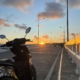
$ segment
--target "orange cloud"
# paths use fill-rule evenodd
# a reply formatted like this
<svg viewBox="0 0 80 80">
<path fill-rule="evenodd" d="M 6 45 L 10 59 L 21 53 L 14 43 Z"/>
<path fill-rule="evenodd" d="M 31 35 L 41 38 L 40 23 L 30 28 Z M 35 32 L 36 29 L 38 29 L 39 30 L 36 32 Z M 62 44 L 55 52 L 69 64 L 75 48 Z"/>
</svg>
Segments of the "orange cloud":
<svg viewBox="0 0 80 80">
<path fill-rule="evenodd" d="M 34 36 L 34 40 L 36 40 L 40 39 L 41 41 L 41 38 L 39 38 L 36 36 Z"/>
<path fill-rule="evenodd" d="M 4 26 L 9 27 L 12 25 L 8 23 L 4 20 L 5 19 L 0 18 L 0 26 Z"/>
<path fill-rule="evenodd" d="M 58 38 L 54 38 L 54 39 L 49 37 L 48 35 L 43 35 L 43 36 L 39 38 L 39 42 L 50 43 L 63 43 L 64 42 L 64 38 L 62 37 Z M 34 36 L 33 43 L 37 43 L 38 45 L 38 37 L 36 36 Z"/>
<path fill-rule="evenodd" d="M 38 39 L 38 37 L 36 36 L 34 36 L 34 39 Z"/>
<path fill-rule="evenodd" d="M 44 36 L 41 37 L 47 39 L 50 37 L 48 35 L 44 35 Z"/>
<path fill-rule="evenodd" d="M 51 42 L 49 40 L 49 36 L 47 35 L 43 35 L 43 36 L 39 38 L 39 42 L 45 42 L 43 43 Z M 36 43 L 38 43 L 38 37 L 36 36 L 34 36 L 33 42 Z"/>
<path fill-rule="evenodd" d="M 0 3 L 0 5 L 9 7 L 13 7 L 21 10 L 24 12 L 26 12 L 26 7 L 31 6 L 33 2 L 33 0 L 6 0 L 2 1 L 0 0 L 1 5 Z"/>
<path fill-rule="evenodd" d="M 33 43 L 38 43 L 38 39 L 41 40 L 41 38 L 39 38 L 36 36 L 34 36 Z"/>
</svg>

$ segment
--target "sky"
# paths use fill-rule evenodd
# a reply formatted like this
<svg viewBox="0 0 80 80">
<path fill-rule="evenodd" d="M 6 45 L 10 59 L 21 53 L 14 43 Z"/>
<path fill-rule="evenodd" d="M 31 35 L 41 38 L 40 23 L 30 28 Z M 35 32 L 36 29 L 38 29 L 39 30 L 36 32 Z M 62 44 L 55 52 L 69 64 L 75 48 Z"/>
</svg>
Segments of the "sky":
<svg viewBox="0 0 80 80">
<path fill-rule="evenodd" d="M 6 35 L 6 37 L 10 40 L 14 39 L 15 38 L 20 38 L 24 37 L 26 28 L 31 27 L 31 30 L 29 34 L 28 33 L 26 37 L 27 39 L 30 38 L 33 42 L 34 43 L 38 43 L 38 18 L 39 20 L 39 36 L 40 42 L 48 43 L 57 42 L 63 42 L 64 36 L 64 30 L 65 32 L 65 40 L 66 38 L 66 0 L 0 0 L 0 34 L 2 34 Z M 69 35 L 70 39 L 74 37 L 70 34 L 79 34 L 80 32 L 80 21 L 79 23 L 80 19 L 80 0 L 69 0 Z M 4 39 L 0 39 L 0 43 L 4 43 L 8 40 Z"/>
</svg>

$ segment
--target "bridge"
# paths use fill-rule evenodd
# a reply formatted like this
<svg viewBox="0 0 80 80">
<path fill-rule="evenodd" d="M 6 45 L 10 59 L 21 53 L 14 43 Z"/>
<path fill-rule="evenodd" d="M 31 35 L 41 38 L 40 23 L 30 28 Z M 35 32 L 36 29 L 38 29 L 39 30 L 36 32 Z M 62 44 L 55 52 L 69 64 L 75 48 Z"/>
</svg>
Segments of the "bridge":
<svg viewBox="0 0 80 80">
<path fill-rule="evenodd" d="M 80 35 L 77 35 L 76 37 L 65 44 L 65 47 L 68 53 L 72 59 L 72 62 L 76 64 L 76 74 L 80 74 Z"/>
<path fill-rule="evenodd" d="M 60 44 L 58 43 L 53 44 L 53 45 L 54 46 L 51 45 L 48 45 L 46 48 L 46 49 L 40 48 L 38 52 L 35 53 L 34 51 L 35 55 L 36 53 L 38 54 L 39 52 L 42 53 L 45 52 L 47 57 L 48 55 L 46 54 L 50 54 L 52 56 L 52 52 L 54 57 L 55 56 L 55 57 L 56 58 L 52 57 L 50 57 L 51 61 L 51 63 L 53 63 L 51 66 L 50 61 L 46 68 L 44 69 L 43 67 L 47 65 L 44 64 L 46 63 L 45 60 L 45 56 L 43 56 L 43 59 L 44 63 L 42 68 L 41 68 L 39 72 L 38 67 L 37 69 L 37 64 L 39 63 L 35 62 L 34 57 L 37 58 L 33 55 L 34 56 L 33 59 L 34 61 L 33 61 L 36 66 L 37 71 L 38 70 L 38 74 L 37 77 L 38 75 L 38 80 L 42 80 L 40 79 L 45 80 L 80 80 L 80 35 L 78 35 L 72 39 L 64 44 L 64 43 L 61 44 L 60 42 Z M 40 77 L 40 74 L 41 73 L 42 74 L 47 74 L 45 76 L 44 78 L 44 75 Z M 55 54 L 54 49 L 55 51 L 57 50 L 58 52 L 55 53 L 57 54 L 56 57 Z M 47 53 L 46 51 L 47 48 L 50 53 Z M 41 72 L 41 70 L 44 71 L 44 73 L 42 71 L 42 73 Z M 55 47 L 54 45 L 58 45 L 56 46 Z M 61 50 L 58 51 L 58 49 L 59 49 Z M 47 68 L 48 66 L 49 68 L 49 69 Z M 50 47 L 48 46 L 52 46 Z M 49 50 L 50 48 L 50 52 Z M 52 50 L 53 48 L 53 52 Z M 39 54 L 41 55 L 43 54 Z M 50 64 L 50 68 L 49 66 Z M 64 48 L 63 46 L 64 45 Z M 39 65 L 40 67 L 40 64 Z"/>
<path fill-rule="evenodd" d="M 33 63 L 36 69 L 37 75 L 37 80 L 80 80 L 80 44 L 79 46 L 80 40 L 80 35 L 78 35 L 78 36 L 71 40 L 65 43 L 64 46 L 60 46 L 64 44 L 56 44 L 56 46 L 52 45 L 48 44 L 50 45 L 26 45 L 29 49 L 32 55 L 33 61 Z M 9 56 L 10 58 L 11 54 L 9 52 L 9 48 L 8 50 L 6 46 L 5 48 L 0 49 L 0 59 L 2 59 L 4 57 L 8 56 L 8 55 L 5 54 L 9 53 Z"/>
</svg>

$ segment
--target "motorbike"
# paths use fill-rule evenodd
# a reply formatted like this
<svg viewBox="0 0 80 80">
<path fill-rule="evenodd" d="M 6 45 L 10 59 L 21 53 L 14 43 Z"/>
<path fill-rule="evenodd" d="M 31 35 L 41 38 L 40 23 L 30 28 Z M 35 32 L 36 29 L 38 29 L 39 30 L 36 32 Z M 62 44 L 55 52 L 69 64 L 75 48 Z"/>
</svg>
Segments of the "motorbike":
<svg viewBox="0 0 80 80">
<path fill-rule="evenodd" d="M 30 42 L 30 39 L 26 39 L 25 36 L 26 38 L 27 33 L 29 33 L 31 29 L 31 27 L 28 27 L 25 32 L 26 33 L 24 37 L 25 38 L 17 38 L 11 41 L 8 40 L 5 35 L 0 35 L 0 38 L 3 39 L 5 38 L 9 41 L 5 43 L 7 44 L 5 44 L 0 46 L 0 47 L 5 48 L 7 47 L 8 49 L 9 50 L 5 52 L 5 53 L 7 57 L 9 52 L 9 54 L 13 54 L 9 57 L 5 58 L 1 60 L 0 61 L 0 80 L 36 80 L 36 70 L 32 62 L 32 57 L 28 48 L 25 44 L 26 42 Z M 3 51 L 1 54 L 0 52 L 0 55 L 4 53 Z"/>
</svg>

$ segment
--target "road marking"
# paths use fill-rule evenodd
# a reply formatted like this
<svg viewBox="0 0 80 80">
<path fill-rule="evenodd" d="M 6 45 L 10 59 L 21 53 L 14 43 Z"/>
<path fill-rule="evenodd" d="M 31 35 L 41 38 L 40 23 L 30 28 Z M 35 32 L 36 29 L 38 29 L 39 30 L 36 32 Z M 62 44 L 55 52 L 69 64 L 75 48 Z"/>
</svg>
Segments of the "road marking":
<svg viewBox="0 0 80 80">
<path fill-rule="evenodd" d="M 52 73 L 54 69 L 59 56 L 62 50 L 60 50 L 59 53 L 56 58 L 48 74 L 47 73 L 47 78 L 46 76 L 45 80 L 50 80 Z"/>
<path fill-rule="evenodd" d="M 60 62 L 58 75 L 58 80 L 61 80 L 61 70 L 62 64 L 63 52 L 63 48 L 62 50 Z"/>
</svg>

